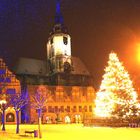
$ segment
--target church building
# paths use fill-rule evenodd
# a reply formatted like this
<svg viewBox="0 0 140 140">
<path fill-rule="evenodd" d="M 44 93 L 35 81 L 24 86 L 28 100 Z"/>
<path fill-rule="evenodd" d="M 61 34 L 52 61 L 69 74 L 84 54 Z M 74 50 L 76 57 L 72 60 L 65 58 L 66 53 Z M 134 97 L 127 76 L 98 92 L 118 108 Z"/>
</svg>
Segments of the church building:
<svg viewBox="0 0 140 140">
<path fill-rule="evenodd" d="M 59 121 L 63 123 L 79 123 L 83 121 L 83 119 L 92 117 L 94 104 L 93 103 L 95 96 L 95 91 L 93 85 L 93 80 L 91 75 L 82 61 L 77 57 L 72 56 L 71 43 L 71 37 L 68 32 L 67 28 L 64 24 L 63 16 L 62 15 L 60 5 L 60 0 L 56 0 L 56 8 L 55 21 L 51 32 L 50 32 L 46 46 L 46 60 L 42 60 L 27 58 L 21 58 L 19 59 L 15 68 L 15 73 L 17 77 L 21 84 L 21 94 L 30 99 L 31 96 L 35 94 L 38 89 L 47 94 L 47 106 L 44 107 L 42 117 L 43 123 L 56 123 L 57 118 L 59 117 Z M 36 110 L 30 107 L 30 104 L 28 104 L 21 113 L 22 118 L 21 119 L 21 123 L 37 123 L 37 115 L 38 115 Z"/>
</svg>

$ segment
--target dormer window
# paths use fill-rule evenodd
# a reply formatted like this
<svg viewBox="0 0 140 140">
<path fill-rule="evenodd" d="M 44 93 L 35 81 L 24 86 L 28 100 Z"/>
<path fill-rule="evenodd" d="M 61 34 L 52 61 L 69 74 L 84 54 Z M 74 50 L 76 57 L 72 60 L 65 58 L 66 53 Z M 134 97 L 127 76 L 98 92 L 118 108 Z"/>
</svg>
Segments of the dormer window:
<svg viewBox="0 0 140 140">
<path fill-rule="evenodd" d="M 63 41 L 66 46 L 68 44 L 68 40 L 67 37 L 63 37 Z"/>
</svg>

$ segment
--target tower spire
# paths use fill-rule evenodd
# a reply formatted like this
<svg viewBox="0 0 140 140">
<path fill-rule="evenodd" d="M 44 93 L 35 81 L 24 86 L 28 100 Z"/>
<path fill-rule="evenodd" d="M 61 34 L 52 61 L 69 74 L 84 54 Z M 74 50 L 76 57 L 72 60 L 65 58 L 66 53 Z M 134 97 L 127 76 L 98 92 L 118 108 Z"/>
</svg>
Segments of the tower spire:
<svg viewBox="0 0 140 140">
<path fill-rule="evenodd" d="M 55 24 L 63 24 L 63 17 L 61 13 L 61 0 L 56 0 L 56 11 L 55 20 Z"/>
</svg>

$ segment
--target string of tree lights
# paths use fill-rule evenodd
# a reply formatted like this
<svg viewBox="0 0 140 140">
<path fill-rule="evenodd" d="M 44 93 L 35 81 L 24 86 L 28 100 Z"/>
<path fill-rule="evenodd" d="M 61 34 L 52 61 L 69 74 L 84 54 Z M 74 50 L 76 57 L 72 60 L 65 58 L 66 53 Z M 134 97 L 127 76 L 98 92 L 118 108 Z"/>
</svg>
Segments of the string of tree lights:
<svg viewBox="0 0 140 140">
<path fill-rule="evenodd" d="M 103 76 L 103 80 L 102 80 L 100 88 L 96 95 L 97 95 L 95 102 L 96 107 L 95 108 L 95 115 L 99 117 L 107 117 L 112 118 L 110 117 L 125 119 L 131 119 L 135 117 L 139 117 L 140 111 L 140 106 L 137 99 L 137 94 L 134 88 L 133 89 L 133 84 L 128 73 L 125 69 L 123 65 L 119 60 L 116 53 L 112 52 L 111 52 L 109 56 L 108 66 L 105 69 L 105 73 Z"/>
</svg>

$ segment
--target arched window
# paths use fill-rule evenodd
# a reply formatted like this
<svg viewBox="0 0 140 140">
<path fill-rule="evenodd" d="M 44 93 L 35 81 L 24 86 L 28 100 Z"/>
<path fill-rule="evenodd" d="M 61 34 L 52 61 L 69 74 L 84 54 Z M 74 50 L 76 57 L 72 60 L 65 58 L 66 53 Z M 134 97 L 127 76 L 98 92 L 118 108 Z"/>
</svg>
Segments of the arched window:
<svg viewBox="0 0 140 140">
<path fill-rule="evenodd" d="M 65 116 L 65 123 L 71 123 L 71 118 L 69 116 Z"/>
<path fill-rule="evenodd" d="M 63 42 L 66 46 L 68 43 L 68 38 L 67 37 L 63 37 Z"/>
<path fill-rule="evenodd" d="M 15 117 L 13 113 L 8 113 L 6 116 L 6 122 L 15 122 Z"/>
</svg>

